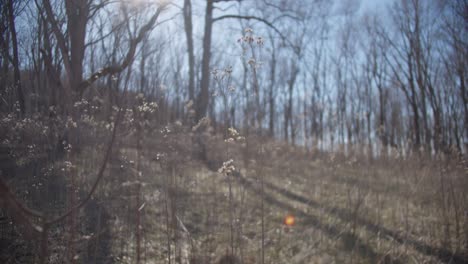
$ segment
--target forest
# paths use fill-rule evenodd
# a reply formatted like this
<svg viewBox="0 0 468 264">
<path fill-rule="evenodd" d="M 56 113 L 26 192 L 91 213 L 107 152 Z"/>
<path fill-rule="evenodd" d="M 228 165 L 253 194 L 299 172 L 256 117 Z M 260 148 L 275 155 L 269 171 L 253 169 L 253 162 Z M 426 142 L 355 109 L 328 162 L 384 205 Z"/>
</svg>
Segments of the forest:
<svg viewBox="0 0 468 264">
<path fill-rule="evenodd" d="M 110 263 L 146 264 L 362 263 L 468 263 L 468 43 L 468 0 L 0 0 L 0 263 Z"/>
</svg>

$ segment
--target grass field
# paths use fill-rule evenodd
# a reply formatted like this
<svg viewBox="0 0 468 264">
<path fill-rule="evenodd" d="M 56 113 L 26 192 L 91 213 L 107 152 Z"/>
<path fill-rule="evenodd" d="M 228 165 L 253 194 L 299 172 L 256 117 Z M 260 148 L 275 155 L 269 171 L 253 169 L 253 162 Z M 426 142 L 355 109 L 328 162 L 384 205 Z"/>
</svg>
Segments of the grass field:
<svg viewBox="0 0 468 264">
<path fill-rule="evenodd" d="M 467 255 L 467 201 L 468 179 L 462 163 L 456 160 L 416 158 L 410 159 L 392 158 L 370 161 L 364 157 L 307 152 L 302 149 L 254 139 L 234 145 L 215 137 L 205 138 L 203 158 L 194 158 L 193 150 L 198 148 L 190 138 L 175 135 L 156 140 L 147 140 L 140 151 L 141 158 L 144 208 L 140 208 L 143 218 L 141 226 L 144 244 L 144 258 L 149 263 L 187 263 L 190 258 L 190 263 L 262 263 L 262 250 L 265 263 L 465 263 Z M 122 214 L 115 217 L 113 249 L 123 263 L 131 263 L 135 246 L 132 231 L 132 219 L 127 219 L 128 227 L 123 229 L 119 223 L 129 215 L 127 210 L 121 210 Z M 109 175 L 126 173 L 121 164 L 136 159 L 137 153 L 133 146 L 122 147 L 113 160 Z M 130 182 L 108 192 L 110 199 L 128 199 L 128 210 L 132 211 L 135 193 Z M 218 173 L 223 161 L 233 158 L 235 172 Z M 295 216 L 294 226 L 286 226 L 283 219 L 288 215 Z M 220 256 L 235 255 L 238 262 L 221 261 Z"/>
</svg>

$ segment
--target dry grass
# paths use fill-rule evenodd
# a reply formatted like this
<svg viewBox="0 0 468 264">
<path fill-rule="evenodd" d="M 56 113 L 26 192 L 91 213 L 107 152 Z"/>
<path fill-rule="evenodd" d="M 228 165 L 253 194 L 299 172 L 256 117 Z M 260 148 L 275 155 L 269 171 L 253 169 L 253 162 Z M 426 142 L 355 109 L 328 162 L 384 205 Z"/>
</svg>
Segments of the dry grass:
<svg viewBox="0 0 468 264">
<path fill-rule="evenodd" d="M 194 150 L 198 147 L 185 132 L 171 134 L 163 139 L 147 139 L 144 145 L 143 165 L 145 205 L 143 226 L 145 246 L 145 258 L 148 263 L 168 263 L 167 240 L 171 246 L 171 258 L 180 260 L 182 244 L 179 224 L 173 218 L 178 217 L 189 232 L 192 263 L 214 263 L 230 249 L 231 234 L 230 221 L 232 216 L 234 225 L 234 253 L 245 263 L 260 263 L 261 249 L 261 198 L 265 203 L 265 263 L 450 263 L 462 263 L 467 244 L 464 210 L 468 204 L 465 192 L 468 188 L 466 173 L 457 161 L 443 160 L 439 161 L 390 159 L 385 161 L 369 162 L 361 158 L 339 158 L 335 155 L 313 154 L 271 142 L 266 143 L 256 139 L 247 139 L 247 144 L 228 145 L 218 137 L 205 135 L 206 155 L 202 160 L 193 157 Z M 131 230 L 114 231 L 114 235 L 125 243 L 125 250 L 119 249 L 119 243 L 114 243 L 114 251 L 126 252 L 121 259 L 124 263 L 131 263 L 133 248 Z M 230 176 L 222 175 L 214 170 L 230 157 L 234 159 L 237 172 Z M 284 227 L 283 219 L 288 214 L 295 215 L 297 222 L 294 227 Z M 228 177 L 232 178 L 232 206 L 229 206 Z M 265 192 L 262 197 L 260 186 L 261 175 L 265 181 Z M 130 146 L 119 156 L 133 156 Z M 125 218 L 125 209 L 117 219 Z M 265 149 L 262 154 L 255 151 L 261 148 Z"/>
</svg>

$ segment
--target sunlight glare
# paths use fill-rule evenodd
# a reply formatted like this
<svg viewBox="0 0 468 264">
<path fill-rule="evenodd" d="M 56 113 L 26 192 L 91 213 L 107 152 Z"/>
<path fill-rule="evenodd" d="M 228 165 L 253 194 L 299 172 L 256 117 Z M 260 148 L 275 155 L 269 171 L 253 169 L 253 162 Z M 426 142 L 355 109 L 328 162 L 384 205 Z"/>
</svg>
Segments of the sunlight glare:
<svg viewBox="0 0 468 264">
<path fill-rule="evenodd" d="M 288 226 L 293 226 L 295 223 L 295 217 L 291 215 L 287 215 L 284 220 L 284 224 Z"/>
</svg>

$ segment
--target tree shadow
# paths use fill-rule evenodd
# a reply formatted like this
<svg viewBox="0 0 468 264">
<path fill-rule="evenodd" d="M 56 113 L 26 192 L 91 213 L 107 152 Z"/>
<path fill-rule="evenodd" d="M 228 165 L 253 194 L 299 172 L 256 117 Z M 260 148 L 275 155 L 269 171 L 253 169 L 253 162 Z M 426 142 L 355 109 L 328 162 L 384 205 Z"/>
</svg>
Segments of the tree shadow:
<svg viewBox="0 0 468 264">
<path fill-rule="evenodd" d="M 295 215 L 303 220 L 302 224 L 313 227 L 321 230 L 328 236 L 332 238 L 340 238 L 344 245 L 344 250 L 357 253 L 362 257 L 366 259 L 371 263 L 392 263 L 399 264 L 404 262 L 397 259 L 394 259 L 387 255 L 380 254 L 374 251 L 372 247 L 371 247 L 361 239 L 353 234 L 339 229 L 335 226 L 326 224 L 322 222 L 315 216 L 301 211 L 288 204 L 277 199 L 271 195 L 265 192 L 263 195 L 265 201 L 270 204 L 290 212 L 294 212 Z M 261 193 L 261 189 L 253 183 L 238 173 L 235 174 L 240 184 L 258 195 Z M 296 195 L 292 193 L 288 193 L 283 191 L 281 194 L 286 194 L 297 199 L 292 198 L 293 200 L 306 201 L 305 198 Z M 271 189 L 268 183 L 264 183 L 266 187 Z"/>
<path fill-rule="evenodd" d="M 419 252 L 425 255 L 435 257 L 445 263 L 462 264 L 468 262 L 468 259 L 461 255 L 444 248 L 438 248 L 410 238 L 405 237 L 397 232 L 384 227 L 364 218 L 358 216 L 354 216 L 350 211 L 342 208 L 326 206 L 306 197 L 297 194 L 268 182 L 264 182 L 265 187 L 278 193 L 289 199 L 306 205 L 310 207 L 324 209 L 326 213 L 337 217 L 344 221 L 350 222 L 353 218 L 357 224 L 365 228 L 369 231 L 375 234 L 379 233 L 386 239 L 390 238 L 400 244 L 405 244 L 410 245 Z M 359 249 L 365 253 L 369 250 L 365 246 Z M 240 175 L 239 176 L 240 181 L 248 181 Z M 343 233 L 344 236 L 349 236 L 350 234 Z M 360 241 L 354 239 L 355 243 Z"/>
</svg>

